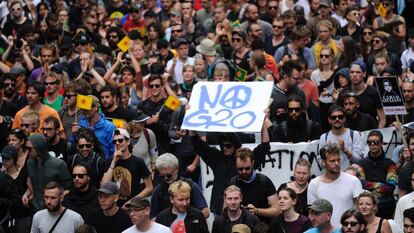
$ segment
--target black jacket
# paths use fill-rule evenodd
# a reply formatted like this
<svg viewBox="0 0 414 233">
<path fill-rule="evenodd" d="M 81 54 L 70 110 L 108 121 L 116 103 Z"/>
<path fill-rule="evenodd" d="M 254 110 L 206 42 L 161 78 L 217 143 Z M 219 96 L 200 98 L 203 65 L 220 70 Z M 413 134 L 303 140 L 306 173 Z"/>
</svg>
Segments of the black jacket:
<svg viewBox="0 0 414 233">
<path fill-rule="evenodd" d="M 208 227 L 204 216 L 201 211 L 190 206 L 187 210 L 187 214 L 184 220 L 184 223 L 186 230 L 187 233 L 208 233 Z M 171 208 L 169 208 L 164 210 L 157 216 L 156 221 L 158 223 L 163 225 L 167 227 L 170 227 L 177 217 L 177 215 L 173 214 Z"/>
<path fill-rule="evenodd" d="M 100 207 L 95 188 L 90 188 L 85 192 L 81 192 L 77 190 L 71 190 L 64 198 L 62 205 L 80 214 L 86 223 L 89 223 L 93 213 L 97 212 Z"/>
<path fill-rule="evenodd" d="M 195 151 L 212 170 L 215 178 L 213 184 L 210 206 L 211 211 L 216 214 L 221 214 L 223 207 L 223 193 L 225 188 L 230 185 L 230 179 L 238 174 L 237 172 L 235 156 L 225 156 L 222 151 L 224 145 L 220 145 L 220 150 L 214 147 L 210 147 L 207 143 L 203 141 L 197 136 L 193 136 L 191 139 Z M 263 143 L 254 148 L 255 166 L 255 170 L 264 162 L 265 156 L 270 150 L 270 143 Z M 240 139 L 234 134 L 229 133 L 222 136 L 221 143 L 224 141 L 231 141 L 235 146 L 235 150 L 241 147 Z"/>
<path fill-rule="evenodd" d="M 213 223 L 212 229 L 212 233 L 232 233 L 231 229 L 233 225 L 238 224 L 243 224 L 247 225 L 251 230 L 261 221 L 256 216 L 250 213 L 244 209 L 242 209 L 242 213 L 238 220 L 232 222 L 228 216 L 228 212 L 226 208 L 221 215 L 216 217 Z"/>
</svg>

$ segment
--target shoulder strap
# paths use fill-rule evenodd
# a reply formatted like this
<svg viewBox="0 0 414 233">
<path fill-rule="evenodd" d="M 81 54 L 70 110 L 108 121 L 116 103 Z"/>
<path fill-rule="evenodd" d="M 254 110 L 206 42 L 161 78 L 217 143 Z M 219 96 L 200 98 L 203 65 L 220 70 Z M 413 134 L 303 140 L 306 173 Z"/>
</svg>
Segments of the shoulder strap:
<svg viewBox="0 0 414 233">
<path fill-rule="evenodd" d="M 285 44 L 284 47 L 284 49 L 282 57 L 283 59 L 283 56 L 288 55 L 289 55 L 288 46 L 288 44 Z"/>
<path fill-rule="evenodd" d="M 354 132 L 354 130 L 350 129 L 350 132 L 351 142 L 353 142 Z"/>
<path fill-rule="evenodd" d="M 143 130 L 144 135 L 148 145 L 148 146 L 149 151 L 151 149 L 150 146 L 150 137 L 148 131 L 148 129 L 144 127 Z"/>
<path fill-rule="evenodd" d="M 67 209 L 68 208 L 64 208 L 64 209 L 54 224 L 50 230 L 49 233 L 52 233 L 53 232 L 57 225 L 58 224 L 65 213 Z"/>
<path fill-rule="evenodd" d="M 325 133 L 325 142 L 327 142 L 328 136 L 330 131 L 329 131 Z"/>
<path fill-rule="evenodd" d="M 73 157 L 70 169 L 73 169 L 76 157 L 77 157 L 77 152 Z"/>
</svg>

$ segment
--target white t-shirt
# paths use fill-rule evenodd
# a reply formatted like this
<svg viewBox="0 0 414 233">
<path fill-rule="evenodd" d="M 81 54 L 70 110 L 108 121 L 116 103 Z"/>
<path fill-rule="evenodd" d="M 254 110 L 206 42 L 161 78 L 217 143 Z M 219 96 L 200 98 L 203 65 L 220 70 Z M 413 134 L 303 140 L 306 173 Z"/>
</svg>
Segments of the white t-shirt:
<svg viewBox="0 0 414 233">
<path fill-rule="evenodd" d="M 340 176 L 332 183 L 324 183 L 318 176 L 309 183 L 307 195 L 308 200 L 308 204 L 311 205 L 315 200 L 320 199 L 326 199 L 332 204 L 333 208 L 333 212 L 331 220 L 331 224 L 337 228 L 341 227 L 340 219 L 342 214 L 347 210 L 354 207 L 353 198 L 356 198 L 363 190 L 361 183 L 357 177 L 341 172 Z"/>
<path fill-rule="evenodd" d="M 144 232 L 138 230 L 135 225 L 134 225 L 122 232 L 123 233 L 172 233 L 172 231 L 167 227 L 163 225 L 159 224 L 155 222 L 153 222 L 151 228 L 148 230 Z"/>
<path fill-rule="evenodd" d="M 180 60 L 182 59 L 177 59 L 177 61 L 174 70 L 173 75 L 172 75 L 177 84 L 181 84 L 184 82 L 183 79 L 183 67 L 185 64 L 189 64 L 194 66 L 195 62 L 195 59 L 191 57 L 189 57 L 184 61 Z M 172 59 L 168 61 L 166 66 L 166 70 L 170 70 L 173 64 L 173 59 Z"/>
<path fill-rule="evenodd" d="M 400 60 L 401 58 L 402 68 L 404 70 L 409 69 L 410 67 L 411 62 L 413 62 L 414 60 L 414 49 L 410 48 L 407 48 L 402 54 Z"/>
</svg>

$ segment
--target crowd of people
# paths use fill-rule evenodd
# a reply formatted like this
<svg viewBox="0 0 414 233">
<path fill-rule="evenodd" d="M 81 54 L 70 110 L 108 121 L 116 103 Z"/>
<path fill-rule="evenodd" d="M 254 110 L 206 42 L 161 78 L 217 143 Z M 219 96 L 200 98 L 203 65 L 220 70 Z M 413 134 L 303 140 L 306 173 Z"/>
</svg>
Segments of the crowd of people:
<svg viewBox="0 0 414 233">
<path fill-rule="evenodd" d="M 322 232 L 377 233 L 414 232 L 414 128 L 408 124 L 414 121 L 414 4 L 412 0 L 184 0 L 73 0 L 8 0 L 0 2 L 0 228 L 0 233 L 94 232 L 103 233 L 168 233 L 193 232 L 234 233 L 305 233 Z M 203 132 L 180 129 L 196 82 L 231 82 L 267 81 L 273 88 L 269 104 L 260 134 L 217 132 Z M 300 157 L 295 163 L 291 180 L 274 180 L 260 172 L 270 153 L 272 142 L 293 143 L 308 142 L 319 139 L 318 163 L 324 168 L 319 176 L 311 173 L 312 162 Z M 407 114 L 396 116 L 386 116 L 376 83 L 377 76 L 395 78 L 401 90 Z M 404 143 L 393 151 L 384 152 L 384 135 L 379 129 L 392 126 L 400 129 L 402 124 L 407 125 Z M 211 183 L 202 182 L 200 163 L 201 159 L 215 177 Z M 164 106 L 170 96 L 184 103 L 176 109 Z M 209 204 L 203 191 L 211 184 L 212 190 Z M 244 148 L 243 143 L 257 143 L 254 149 Z M 369 131 L 367 141 L 363 140 L 361 131 Z M 90 99 L 90 106 L 83 107 L 85 99 L 80 98 Z M 211 215 L 212 224 L 206 222 Z"/>
</svg>

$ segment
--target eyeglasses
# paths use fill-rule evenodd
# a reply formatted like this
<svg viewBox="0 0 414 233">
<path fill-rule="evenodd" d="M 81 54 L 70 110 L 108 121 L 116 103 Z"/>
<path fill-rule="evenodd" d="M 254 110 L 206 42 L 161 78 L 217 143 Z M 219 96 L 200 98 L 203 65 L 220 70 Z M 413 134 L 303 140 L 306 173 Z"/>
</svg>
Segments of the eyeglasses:
<svg viewBox="0 0 414 233">
<path fill-rule="evenodd" d="M 327 54 L 320 54 L 320 56 L 318 57 L 323 58 L 328 58 L 331 56 Z"/>
<path fill-rule="evenodd" d="M 113 142 L 113 144 L 119 143 L 123 143 L 125 139 L 123 138 L 118 138 L 120 139 L 115 139 L 111 142 Z"/>
<path fill-rule="evenodd" d="M 345 226 L 349 226 L 350 225 L 352 227 L 354 227 L 359 224 L 358 222 L 350 221 L 345 221 L 341 223 L 343 224 L 341 225 Z"/>
<path fill-rule="evenodd" d="M 57 81 L 52 81 L 54 82 L 44 82 L 45 87 L 46 86 L 50 85 L 54 85 L 57 84 Z"/>
<path fill-rule="evenodd" d="M 72 179 L 76 179 L 77 177 L 81 179 L 82 179 L 89 174 L 72 174 Z"/>
<path fill-rule="evenodd" d="M 70 98 L 78 95 L 74 94 L 71 95 L 68 94 L 63 96 L 65 98 Z"/>
<path fill-rule="evenodd" d="M 381 40 L 374 40 L 372 41 L 374 44 L 378 44 L 382 42 Z"/>
<path fill-rule="evenodd" d="M 146 207 L 142 207 L 140 208 L 130 208 L 126 209 L 127 214 L 129 214 L 141 211 L 142 210 L 146 209 Z"/>
<path fill-rule="evenodd" d="M 151 84 L 148 86 L 152 89 L 156 88 L 160 88 L 162 86 L 159 84 Z"/>
<path fill-rule="evenodd" d="M 379 145 L 381 142 L 378 140 L 368 140 L 365 142 L 369 145 Z"/>
<path fill-rule="evenodd" d="M 288 108 L 288 112 L 291 113 L 296 112 L 300 112 L 301 110 L 302 109 L 298 107 L 296 108 Z"/>
<path fill-rule="evenodd" d="M 87 42 L 83 41 L 81 42 L 74 42 L 75 47 L 76 46 L 80 46 L 79 45 L 83 46 L 87 45 Z"/>
<path fill-rule="evenodd" d="M 283 27 L 284 26 L 274 25 L 273 24 L 273 28 L 278 29 L 282 29 Z"/>
<path fill-rule="evenodd" d="M 331 120 L 343 120 L 344 119 L 344 115 L 333 115 L 329 117 Z"/>
<path fill-rule="evenodd" d="M 51 131 L 56 129 L 54 128 L 48 128 L 44 127 L 40 129 L 43 131 Z"/>
<path fill-rule="evenodd" d="M 92 148 L 92 144 L 78 144 L 77 146 L 81 149 L 88 149 Z"/>
<path fill-rule="evenodd" d="M 232 38 L 232 40 L 231 38 L 232 42 L 240 42 L 243 40 L 240 38 Z"/>
<path fill-rule="evenodd" d="M 246 171 L 248 171 L 252 168 L 250 167 L 238 167 L 237 170 L 241 172 Z"/>
<path fill-rule="evenodd" d="M 232 148 L 233 146 L 233 144 L 225 143 L 227 144 L 223 144 L 223 147 L 226 148 Z"/>
</svg>

